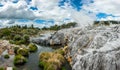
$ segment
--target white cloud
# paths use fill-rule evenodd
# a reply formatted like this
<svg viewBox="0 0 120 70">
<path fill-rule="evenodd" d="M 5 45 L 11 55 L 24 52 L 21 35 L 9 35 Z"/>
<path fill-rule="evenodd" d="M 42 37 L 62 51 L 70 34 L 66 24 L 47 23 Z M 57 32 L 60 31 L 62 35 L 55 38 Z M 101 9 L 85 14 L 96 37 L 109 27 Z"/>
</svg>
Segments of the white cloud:
<svg viewBox="0 0 120 70">
<path fill-rule="evenodd" d="M 2 7 L 1 6 L 0 13 L 0 18 L 3 19 L 10 19 L 8 20 L 13 19 L 28 19 L 32 20 L 39 19 L 43 19 L 47 20 L 48 19 L 52 19 L 56 21 L 57 22 L 61 22 L 61 20 L 63 20 L 65 18 L 69 18 L 70 16 L 69 12 L 66 10 L 59 7 L 58 8 L 58 4 L 59 0 L 50 0 L 52 1 L 44 0 L 32 0 L 30 4 L 28 6 L 27 3 L 26 4 L 25 0 L 21 0 L 17 2 L 19 3 L 14 3 L 14 4 L 11 2 L 12 0 L 7 1 L 7 2 L 4 0 L 2 0 L 1 3 L 5 5 Z M 28 8 L 32 6 L 34 6 L 38 8 L 38 10 L 36 11 L 31 10 Z"/>
<path fill-rule="evenodd" d="M 92 3 L 86 4 L 88 5 L 85 4 L 82 8 L 88 11 L 91 11 L 97 14 L 103 12 L 101 13 L 111 14 L 115 16 L 120 16 L 120 12 L 119 14 L 120 10 L 119 8 L 120 6 L 120 1 L 118 0 L 94 0 L 94 2 Z"/>
<path fill-rule="evenodd" d="M 72 17 L 78 24 L 78 25 L 83 27 L 84 26 L 91 24 L 93 24 L 93 22 L 95 19 L 96 18 L 95 15 L 94 14 L 91 15 L 94 15 L 94 16 L 92 16 L 88 13 L 87 12 L 82 10 L 78 12 L 79 11 L 76 11 L 72 10 L 71 13 L 72 14 L 74 15 L 71 15 L 71 19 Z"/>
<path fill-rule="evenodd" d="M 50 10 L 54 9 L 54 6 L 55 8 L 58 4 L 59 0 L 49 0 L 51 1 L 45 0 L 32 0 L 31 5 L 35 6 L 42 10 L 47 11 L 45 10 Z"/>
<path fill-rule="evenodd" d="M 83 6 L 82 5 L 82 10 L 78 11 L 74 10 L 73 7 L 70 6 L 70 4 L 65 3 L 64 9 L 58 6 L 58 4 L 59 0 L 32 0 L 29 4 L 29 5 L 27 4 L 25 0 L 19 0 L 18 3 L 13 3 L 11 2 L 15 0 L 0 0 L 0 3 L 4 5 L 3 7 L 0 7 L 0 18 L 4 20 L 8 20 L 3 22 L 5 23 L 2 25 L 5 25 L 9 24 L 10 20 L 11 22 L 14 21 L 14 24 L 23 24 L 21 23 L 16 22 L 17 19 L 27 19 L 31 20 L 42 19 L 44 20 L 51 19 L 55 20 L 56 23 L 54 24 L 61 24 L 67 22 L 73 21 L 73 20 L 77 22 L 81 26 L 88 25 L 86 24 L 91 24 L 96 18 L 96 14 L 100 13 L 103 12 L 101 13 L 111 14 L 115 16 L 120 16 L 120 15 L 119 11 L 120 13 L 119 5 L 120 7 L 120 2 L 119 0 L 113 1 L 115 0 L 94 0 L 94 2 L 92 3 L 89 2 L 92 0 L 82 0 Z M 48 24 L 40 25 L 42 24 L 35 24 L 33 21 L 29 22 L 32 24 L 43 26 L 48 25 L 48 26 L 53 24 L 48 23 L 50 24 Z M 39 8 L 37 9 L 39 10 L 31 10 L 29 9 L 31 6 Z M 109 17 L 105 18 L 108 19 L 119 19 L 119 17 L 114 18 L 109 16 Z M 65 18 L 69 18 L 72 20 L 68 20 L 63 22 L 63 21 Z M 93 13 L 89 13 L 90 10 Z M 68 3 L 71 3 L 71 0 L 69 0 L 70 2 Z M 25 23 L 25 24 L 29 24 L 29 23 Z"/>
<path fill-rule="evenodd" d="M 19 3 L 14 4 L 11 2 L 6 2 L 2 8 L 0 10 L 0 18 L 5 19 L 32 19 L 36 18 L 35 14 L 30 10 L 27 8 L 27 6 L 26 2 L 21 0 L 22 1 L 17 2 Z"/>
<path fill-rule="evenodd" d="M 14 25 L 15 21 L 16 20 L 11 19 L 9 20 L 5 19 L 1 19 L 0 22 L 0 27 L 4 27 Z"/>
<path fill-rule="evenodd" d="M 116 20 L 116 21 L 120 20 L 120 17 L 115 17 L 109 16 L 106 18 L 101 18 L 101 20 L 106 20 L 104 21 L 109 20 Z"/>
<path fill-rule="evenodd" d="M 69 12 L 65 9 L 63 9 L 59 7 L 58 8 L 58 4 L 59 0 L 49 0 L 51 1 L 45 0 L 32 0 L 31 5 L 35 6 L 39 9 L 38 10 L 40 13 L 37 13 L 37 15 L 42 17 L 44 19 L 53 19 L 58 22 L 59 21 L 63 20 L 62 19 L 70 17 L 70 16 Z M 43 12 L 41 12 L 41 11 L 42 11 Z"/>
<path fill-rule="evenodd" d="M 74 10 L 69 6 L 68 5 L 70 4 L 65 3 L 64 9 L 59 7 L 58 4 L 59 0 L 50 0 L 52 1 L 44 0 L 32 0 L 30 4 L 30 5 L 26 5 L 28 4 L 24 1 L 26 0 L 21 0 L 17 3 L 13 4 L 11 1 L 13 0 L 10 0 L 6 2 L 4 1 L 6 0 L 2 0 L 1 4 L 2 2 L 4 5 L 0 10 L 0 18 L 5 19 L 8 21 L 4 22 L 4 25 L 9 23 L 8 20 L 9 18 L 9 20 L 13 20 L 14 18 L 14 22 L 16 18 L 17 19 L 28 19 L 32 20 L 39 19 L 43 19 L 48 20 L 46 19 L 51 19 L 55 20 L 55 24 L 64 24 L 62 23 L 73 21 L 73 20 L 80 24 L 82 26 L 92 22 L 95 18 L 91 18 L 91 15 L 89 14 L 85 11 L 82 11 L 84 10 L 77 12 L 79 11 Z M 37 9 L 39 10 L 35 11 L 29 10 L 29 7 L 32 6 L 39 8 Z M 71 18 L 71 20 L 64 21 L 62 20 L 66 18 Z M 15 24 L 19 24 L 17 23 L 19 22 L 15 23 L 17 22 L 13 23 Z M 44 24 L 47 25 L 52 25 L 50 24 Z M 23 23 L 19 23 L 20 24 L 21 24 Z M 43 26 L 45 25 L 40 25 Z M 32 21 L 31 23 L 33 23 Z M 28 24 L 27 22 L 26 24 Z M 36 23 L 35 25 L 37 25 Z"/>
</svg>

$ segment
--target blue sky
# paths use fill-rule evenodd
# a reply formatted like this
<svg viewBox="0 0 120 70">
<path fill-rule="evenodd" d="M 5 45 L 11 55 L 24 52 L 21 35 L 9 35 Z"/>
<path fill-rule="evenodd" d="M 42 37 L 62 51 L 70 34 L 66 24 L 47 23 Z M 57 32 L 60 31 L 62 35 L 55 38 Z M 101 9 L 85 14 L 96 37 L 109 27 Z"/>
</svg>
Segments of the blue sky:
<svg viewBox="0 0 120 70">
<path fill-rule="evenodd" d="M 119 20 L 120 18 L 120 13 L 119 15 L 120 10 L 117 8 L 120 6 L 120 2 L 119 0 L 113 1 L 115 0 L 102 0 L 104 1 L 98 0 L 50 0 L 52 1 L 46 0 L 0 0 L 0 18 L 1 18 L 0 22 L 0 26 L 10 26 L 8 25 L 12 22 L 10 21 L 15 22 L 12 24 L 24 24 L 22 23 L 29 25 L 29 23 L 40 27 L 44 26 L 48 26 L 56 24 L 61 24 L 75 21 L 76 22 L 84 25 L 86 23 L 90 23 L 90 21 L 101 20 Z"/>
</svg>

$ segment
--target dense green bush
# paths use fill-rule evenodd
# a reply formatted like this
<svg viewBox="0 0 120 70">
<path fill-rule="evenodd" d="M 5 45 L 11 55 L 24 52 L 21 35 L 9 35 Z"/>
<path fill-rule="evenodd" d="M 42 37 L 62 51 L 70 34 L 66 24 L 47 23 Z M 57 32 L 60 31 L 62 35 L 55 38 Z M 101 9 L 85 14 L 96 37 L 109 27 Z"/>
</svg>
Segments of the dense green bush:
<svg viewBox="0 0 120 70">
<path fill-rule="evenodd" d="M 36 45 L 32 43 L 31 43 L 28 45 L 29 49 L 30 52 L 34 52 L 38 50 L 36 49 L 38 49 Z"/>
<path fill-rule="evenodd" d="M 22 65 L 26 63 L 27 62 L 27 58 L 23 57 L 25 56 L 20 55 L 16 55 L 14 58 L 14 65 Z"/>
<path fill-rule="evenodd" d="M 22 39 L 20 35 L 15 35 L 13 39 L 14 41 L 18 41 Z"/>
<path fill-rule="evenodd" d="M 17 50 L 17 54 L 19 54 L 26 57 L 29 56 L 29 52 L 28 49 L 25 48 L 21 48 Z"/>
<path fill-rule="evenodd" d="M 25 36 L 21 37 L 20 35 L 15 35 L 17 36 L 14 36 L 13 40 L 8 41 L 10 42 L 10 43 L 18 45 L 23 44 L 28 44 L 29 42 L 29 36 Z"/>
<path fill-rule="evenodd" d="M 7 54 L 5 55 L 4 56 L 5 59 L 9 59 L 11 57 Z"/>
</svg>

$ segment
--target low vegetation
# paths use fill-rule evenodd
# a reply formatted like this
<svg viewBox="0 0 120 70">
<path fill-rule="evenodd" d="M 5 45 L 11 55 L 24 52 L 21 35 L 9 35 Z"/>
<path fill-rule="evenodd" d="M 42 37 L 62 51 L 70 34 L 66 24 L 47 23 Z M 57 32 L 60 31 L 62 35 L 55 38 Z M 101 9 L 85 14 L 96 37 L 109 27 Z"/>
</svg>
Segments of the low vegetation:
<svg viewBox="0 0 120 70">
<path fill-rule="evenodd" d="M 44 70 L 62 70 L 60 69 L 64 70 L 64 68 L 62 68 L 62 64 L 63 66 L 65 62 L 65 59 L 63 55 L 64 55 L 64 53 L 63 49 L 58 49 L 53 52 L 44 52 L 40 54 L 40 58 L 38 59 L 40 59 L 39 64 L 39 66 L 44 68 Z"/>
<path fill-rule="evenodd" d="M 45 70 L 57 70 L 61 69 L 61 67 L 65 60 L 63 56 L 62 55 L 58 53 L 48 52 L 44 52 L 40 54 L 40 60 L 39 65 L 43 67 L 44 69 Z"/>
<path fill-rule="evenodd" d="M 16 55 L 14 58 L 14 65 L 22 65 L 26 63 L 27 62 L 27 58 L 23 57 L 25 56 L 20 55 Z"/>
<path fill-rule="evenodd" d="M 9 59 L 11 57 L 7 54 L 5 55 L 4 56 L 5 59 Z"/>
<path fill-rule="evenodd" d="M 54 53 L 58 53 L 62 55 L 66 54 L 65 53 L 65 51 L 61 48 L 56 50 L 55 49 Z"/>
<path fill-rule="evenodd" d="M 34 44 L 32 43 L 28 45 L 29 47 L 30 48 L 24 47 L 25 48 L 21 47 L 14 47 L 14 51 L 15 55 L 14 60 L 14 65 L 22 65 L 26 63 L 27 61 L 27 57 L 28 57 L 30 52 L 32 51 L 33 52 L 37 51 L 37 46 Z"/>
<path fill-rule="evenodd" d="M 96 26 L 101 25 L 109 26 L 111 24 L 120 24 L 120 21 L 115 21 L 112 20 L 108 21 L 94 21 L 94 25 L 98 25 Z"/>
<path fill-rule="evenodd" d="M 29 47 L 29 51 L 32 52 L 36 52 L 38 48 L 37 47 L 35 44 L 31 43 L 27 46 Z"/>
<path fill-rule="evenodd" d="M 2 67 L 0 67 L 0 70 L 6 70 Z"/>
<path fill-rule="evenodd" d="M 25 56 L 25 57 L 29 56 L 29 50 L 25 48 L 21 48 L 17 50 L 17 54 L 20 55 Z"/>
<path fill-rule="evenodd" d="M 21 48 L 19 47 L 14 47 L 14 51 L 15 55 L 17 55 L 17 51 Z"/>
<path fill-rule="evenodd" d="M 30 36 L 37 35 L 39 31 L 39 28 L 34 28 L 32 24 L 30 27 L 25 26 L 27 25 L 23 26 L 15 25 L 17 26 L 8 27 L 0 29 L 0 39 L 3 39 L 11 41 L 10 42 L 10 43 L 19 45 L 24 44 L 29 44 L 29 40 Z"/>
<path fill-rule="evenodd" d="M 58 30 L 62 29 L 67 28 L 75 27 L 77 23 L 75 22 L 70 22 L 70 23 L 59 25 L 55 25 L 48 28 L 44 27 L 44 28 L 41 29 L 43 30 Z"/>
<path fill-rule="evenodd" d="M 36 28 L 32 25 L 29 27 L 26 26 L 28 25 L 23 26 L 19 26 L 19 25 L 8 27 L 0 29 L 0 39 L 10 40 L 9 41 L 10 43 L 18 45 L 24 44 L 27 45 L 30 43 L 29 39 L 30 41 L 30 36 L 32 36 L 36 35 L 42 30 L 58 30 L 66 28 L 75 27 L 77 23 L 73 22 L 70 22 L 70 23 L 59 25 L 55 25 L 48 28 L 45 27 L 40 29 L 41 28 Z"/>
</svg>

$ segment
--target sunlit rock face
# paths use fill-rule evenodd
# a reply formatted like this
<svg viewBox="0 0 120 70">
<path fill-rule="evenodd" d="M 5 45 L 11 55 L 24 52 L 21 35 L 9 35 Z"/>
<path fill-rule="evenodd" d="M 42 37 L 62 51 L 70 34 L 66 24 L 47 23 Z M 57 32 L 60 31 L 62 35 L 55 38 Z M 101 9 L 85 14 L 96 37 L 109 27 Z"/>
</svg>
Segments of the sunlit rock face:
<svg viewBox="0 0 120 70">
<path fill-rule="evenodd" d="M 72 69 L 75 70 L 120 70 L 120 25 L 116 25 L 112 26 L 100 26 L 96 27 L 92 26 L 88 26 L 84 28 L 79 28 L 81 27 L 69 29 L 64 29 L 57 32 L 58 33 L 64 33 L 64 36 L 68 36 L 69 40 L 69 45 L 68 43 L 69 48 L 69 52 L 68 52 L 67 56 L 71 56 L 72 58 L 72 63 L 71 61 Z"/>
<path fill-rule="evenodd" d="M 109 26 L 92 26 L 80 27 L 65 29 L 60 30 L 50 36 L 46 39 L 42 39 L 45 40 L 46 40 L 49 44 L 51 39 L 54 44 L 60 44 L 65 43 L 65 39 L 68 38 L 68 52 L 65 57 L 67 58 L 70 57 L 72 58 L 72 61 L 70 63 L 72 67 L 72 70 L 120 70 L 120 25 L 113 25 Z"/>
<path fill-rule="evenodd" d="M 120 64 L 120 36 L 119 29 L 120 27 L 118 26 L 114 27 L 99 27 L 89 30 L 85 29 L 87 30 L 84 31 L 85 33 L 77 37 L 75 41 L 72 42 L 74 43 L 70 45 L 70 50 L 71 48 L 70 55 L 71 57 L 72 55 L 73 63 L 72 61 L 73 70 L 119 70 Z"/>
</svg>

